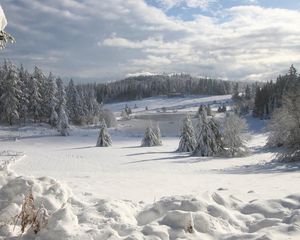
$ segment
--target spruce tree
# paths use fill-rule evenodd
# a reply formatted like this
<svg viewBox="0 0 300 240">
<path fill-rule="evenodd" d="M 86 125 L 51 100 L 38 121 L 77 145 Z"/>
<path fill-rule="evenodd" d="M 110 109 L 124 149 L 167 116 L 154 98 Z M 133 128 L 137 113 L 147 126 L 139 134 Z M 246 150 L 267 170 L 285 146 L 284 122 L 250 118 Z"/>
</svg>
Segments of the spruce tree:
<svg viewBox="0 0 300 240">
<path fill-rule="evenodd" d="M 28 87 L 30 78 L 30 74 L 26 71 L 25 72 L 24 68 L 22 64 L 19 70 L 19 76 L 20 82 L 19 80 L 20 90 L 19 109 L 20 120 L 25 124 L 27 120 L 28 116 L 29 104 L 29 89 Z"/>
<path fill-rule="evenodd" d="M 19 77 L 15 67 L 11 66 L 8 73 L 5 77 L 2 82 L 2 86 L 3 92 L 0 98 L 1 103 L 3 106 L 5 117 L 7 121 L 11 126 L 15 120 L 19 120 L 19 111 L 18 113 L 19 105 L 19 101 L 21 90 L 20 92 L 19 83 Z"/>
<path fill-rule="evenodd" d="M 40 117 L 41 107 L 41 97 L 39 89 L 39 85 L 37 79 L 33 77 L 31 77 L 29 81 L 28 87 L 29 93 L 29 109 L 30 113 L 34 120 L 35 123 Z"/>
<path fill-rule="evenodd" d="M 200 156 L 213 156 L 219 154 L 219 152 L 220 146 L 218 146 L 218 142 L 216 138 L 216 134 L 214 129 L 212 126 L 215 124 L 212 124 L 210 119 L 208 119 L 206 113 L 205 109 L 200 113 L 198 123 L 196 128 L 197 132 L 197 142 L 193 155 Z"/>
<path fill-rule="evenodd" d="M 245 98 L 246 100 L 250 100 L 252 98 L 251 94 L 251 90 L 249 86 L 250 85 L 247 85 L 245 91 Z"/>
<path fill-rule="evenodd" d="M 61 108 L 63 105 L 63 109 L 65 109 L 66 103 L 66 94 L 64 85 L 62 80 L 60 79 L 62 78 L 58 78 L 56 81 L 57 85 L 57 96 L 56 96 L 58 101 L 57 104 L 57 108 L 59 112 Z"/>
<path fill-rule="evenodd" d="M 156 146 L 160 146 L 162 145 L 161 134 L 160 128 L 159 125 L 158 121 L 155 125 L 155 128 L 154 126 L 153 131 L 156 137 L 155 140 L 156 140 L 155 144 Z"/>
<path fill-rule="evenodd" d="M 189 115 L 187 115 L 183 120 L 183 124 L 181 134 L 179 145 L 177 151 L 182 152 L 192 152 L 195 150 L 196 144 L 196 140 L 193 126 Z"/>
<path fill-rule="evenodd" d="M 55 127 L 57 123 L 58 119 L 57 108 L 58 103 L 57 94 L 57 85 L 53 75 L 51 72 L 45 82 L 46 86 L 45 91 L 45 95 L 44 97 L 46 101 L 45 102 L 45 107 L 44 105 L 46 115 L 49 122 L 51 126 Z"/>
<path fill-rule="evenodd" d="M 97 142 L 96 147 L 107 147 L 112 145 L 111 137 L 110 136 L 107 130 L 107 126 L 106 125 L 105 120 L 102 120 L 100 128 L 100 130 Z"/>
<path fill-rule="evenodd" d="M 209 122 L 210 129 L 212 130 L 214 140 L 214 144 L 212 145 L 212 149 L 215 155 L 217 155 L 221 154 L 224 150 L 224 146 L 223 137 L 221 131 L 221 127 L 218 121 L 213 117 L 212 117 Z"/>
<path fill-rule="evenodd" d="M 153 130 L 151 126 L 148 126 L 145 131 L 144 136 L 142 140 L 141 146 L 144 147 L 160 146 L 158 139 L 157 141 L 157 136 L 155 132 Z"/>
<path fill-rule="evenodd" d="M 240 84 L 236 83 L 233 88 L 233 92 L 232 99 L 234 100 L 238 100 L 240 98 L 239 93 L 239 85 Z"/>
<path fill-rule="evenodd" d="M 84 121 L 84 113 L 83 111 L 81 99 L 79 95 L 76 87 L 72 79 L 71 79 L 69 83 L 67 88 L 66 95 L 67 100 L 66 103 L 69 115 L 70 120 L 75 124 L 82 124 Z"/>
<path fill-rule="evenodd" d="M 61 135 L 64 136 L 69 136 L 69 130 L 70 128 L 68 118 L 63 105 L 61 105 L 60 108 L 58 118 L 57 128 Z"/>
</svg>

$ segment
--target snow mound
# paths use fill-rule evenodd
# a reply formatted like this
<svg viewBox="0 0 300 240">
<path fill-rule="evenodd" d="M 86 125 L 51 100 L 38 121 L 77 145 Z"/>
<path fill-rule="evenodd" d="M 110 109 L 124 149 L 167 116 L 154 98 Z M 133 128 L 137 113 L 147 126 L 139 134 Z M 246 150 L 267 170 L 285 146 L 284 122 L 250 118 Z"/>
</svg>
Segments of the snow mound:
<svg viewBox="0 0 300 240">
<path fill-rule="evenodd" d="M 142 203 L 135 203 L 131 201 L 120 200 L 94 199 L 89 202 L 78 201 L 67 187 L 51 178 L 38 178 L 18 176 L 7 170 L 0 170 L 0 239 L 62 239 L 68 239 L 111 240 L 115 239 L 138 240 L 146 239 L 151 240 L 186 239 L 222 239 L 226 240 L 243 239 L 300 239 L 300 195 L 291 195 L 283 199 L 266 200 L 262 201 L 243 202 L 233 196 L 225 197 L 217 193 L 207 193 L 202 196 L 179 196 L 167 197 L 146 206 Z M 24 197 L 32 190 L 36 205 L 43 204 L 49 213 L 48 225 L 36 234 L 29 230 L 20 237 L 20 226 L 18 225 L 14 228 L 13 218 L 19 214 Z"/>
</svg>

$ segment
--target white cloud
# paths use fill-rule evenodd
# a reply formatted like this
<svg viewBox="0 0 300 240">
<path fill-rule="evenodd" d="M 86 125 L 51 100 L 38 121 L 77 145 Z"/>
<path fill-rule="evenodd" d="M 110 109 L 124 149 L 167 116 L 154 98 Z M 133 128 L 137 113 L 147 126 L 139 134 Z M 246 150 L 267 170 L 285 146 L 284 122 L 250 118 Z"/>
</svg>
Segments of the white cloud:
<svg viewBox="0 0 300 240">
<path fill-rule="evenodd" d="M 100 45 L 112 47 L 130 48 L 135 49 L 140 49 L 152 47 L 155 48 L 163 44 L 163 42 L 161 38 L 149 38 L 145 40 L 139 41 L 133 41 L 123 38 L 114 36 L 110 38 L 104 39 L 102 43 L 100 42 L 97 44 Z"/>
<path fill-rule="evenodd" d="M 217 2 L 217 0 L 157 0 L 164 8 L 169 9 L 173 8 L 174 7 L 178 6 L 182 4 L 187 4 L 185 5 L 191 8 L 195 8 L 206 9 L 213 3 Z"/>
<path fill-rule="evenodd" d="M 171 64 L 172 62 L 171 60 L 166 57 L 162 56 L 162 57 L 159 56 L 149 55 L 145 58 L 139 59 L 134 59 L 131 61 L 134 66 L 136 66 L 144 68 L 153 70 L 153 67 L 165 65 Z"/>
</svg>

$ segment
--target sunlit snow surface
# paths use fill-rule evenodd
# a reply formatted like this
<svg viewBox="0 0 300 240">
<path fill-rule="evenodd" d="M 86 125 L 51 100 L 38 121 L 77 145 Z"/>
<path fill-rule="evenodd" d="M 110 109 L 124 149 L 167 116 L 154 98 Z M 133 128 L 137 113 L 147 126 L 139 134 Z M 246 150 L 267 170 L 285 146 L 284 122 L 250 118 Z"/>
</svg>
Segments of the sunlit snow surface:
<svg viewBox="0 0 300 240">
<path fill-rule="evenodd" d="M 0 4 L 0 29 L 1 31 L 4 30 L 5 26 L 6 28 L 7 22 L 7 21 L 3 10 Z"/>
<path fill-rule="evenodd" d="M 71 137 L 59 137 L 56 131 L 43 124 L 17 128 L 1 127 L 0 132 L 1 137 L 0 152 L 19 153 L 20 157 L 15 157 L 10 167 L 14 172 L 4 170 L 0 172 L 0 228 L 0 235 L 5 239 L 19 235 L 19 228 L 12 230 L 13 226 L 6 223 L 19 212 L 24 195 L 28 192 L 31 186 L 38 202 L 43 202 L 51 214 L 47 228 L 37 235 L 25 235 L 23 239 L 33 239 L 38 236 L 42 239 L 300 239 L 300 207 L 299 182 L 300 184 L 299 164 L 283 164 L 272 162 L 274 155 L 271 149 L 264 147 L 267 136 L 264 129 L 265 122 L 251 117 L 247 118 L 250 133 L 248 145 L 252 154 L 243 158 L 206 158 L 192 157 L 184 153 L 175 153 L 179 139 L 180 120 L 186 112 L 193 113 L 202 102 L 211 103 L 213 109 L 226 102 L 230 105 L 230 96 L 217 96 L 215 97 L 195 97 L 171 99 L 153 98 L 144 101 L 110 104 L 106 106 L 118 114 L 126 104 L 133 108 L 135 119 L 119 122 L 119 128 L 110 129 L 114 146 L 107 148 L 95 148 L 99 127 L 72 128 Z M 150 120 L 159 120 L 163 137 L 163 147 L 140 148 L 141 137 L 146 126 Z M 167 108 L 165 112 L 160 111 L 163 106 Z M 146 105 L 150 111 L 144 111 Z M 16 177 L 20 174 L 27 177 Z"/>
</svg>

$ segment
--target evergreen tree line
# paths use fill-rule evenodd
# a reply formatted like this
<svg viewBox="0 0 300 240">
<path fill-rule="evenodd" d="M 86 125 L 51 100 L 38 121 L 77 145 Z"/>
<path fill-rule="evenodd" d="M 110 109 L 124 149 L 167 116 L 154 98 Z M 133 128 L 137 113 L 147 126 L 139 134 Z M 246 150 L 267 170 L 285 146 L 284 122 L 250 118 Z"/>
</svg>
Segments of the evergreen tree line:
<svg viewBox="0 0 300 240">
<path fill-rule="evenodd" d="M 22 65 L 19 68 L 9 61 L 5 61 L 0 68 L 0 121 L 11 125 L 19 123 L 24 124 L 28 122 L 46 122 L 50 124 L 54 127 L 58 126 L 61 120 L 67 124 L 69 120 L 74 124 L 88 124 L 98 120 L 102 112 L 101 106 L 97 101 L 95 91 L 95 85 L 90 84 L 80 85 L 75 85 L 72 79 L 66 87 L 61 78 L 55 76 L 51 73 L 47 76 L 36 66 L 33 72 L 29 73 Z"/>
<path fill-rule="evenodd" d="M 300 81 L 300 77 L 297 73 L 297 71 L 293 65 L 292 65 L 289 70 L 287 74 L 278 76 L 275 82 L 272 81 L 268 82 L 263 86 L 258 86 L 256 90 L 254 105 L 253 114 L 255 117 L 266 118 L 270 118 L 275 109 L 279 108 L 283 105 L 283 101 L 286 95 L 289 95 L 290 92 L 295 90 L 294 87 L 297 86 Z"/>
<path fill-rule="evenodd" d="M 109 83 L 96 84 L 96 93 L 98 102 L 102 102 L 123 101 L 140 99 L 154 96 L 165 95 L 172 93 L 179 93 L 188 95 L 191 94 L 220 95 L 232 94 L 234 82 L 204 78 L 196 78 L 186 74 L 176 74 L 171 76 L 167 75 L 139 76 L 127 78 L 123 80 Z M 240 83 L 241 88 L 245 87 L 245 83 Z"/>
<path fill-rule="evenodd" d="M 279 160 L 284 161 L 300 161 L 300 77 L 297 73 L 296 69 L 292 66 L 291 66 L 288 73 L 284 76 L 279 76 L 275 84 L 267 83 L 266 89 L 270 91 L 270 87 L 274 92 L 265 104 L 265 110 L 264 114 L 271 114 L 271 120 L 268 125 L 270 132 L 268 143 L 271 146 L 280 147 L 284 147 L 284 151 L 279 151 L 278 156 Z"/>
<path fill-rule="evenodd" d="M 266 83 L 263 87 L 258 87 L 256 91 L 253 114 L 255 117 L 259 117 L 263 119 L 271 119 L 267 126 L 270 131 L 267 145 L 277 147 L 284 147 L 284 149 L 278 153 L 278 159 L 284 161 L 300 161 L 300 77 L 295 67 L 292 65 L 289 69 L 288 73 L 282 76 L 280 75 L 275 82 L 271 81 Z"/>
</svg>

